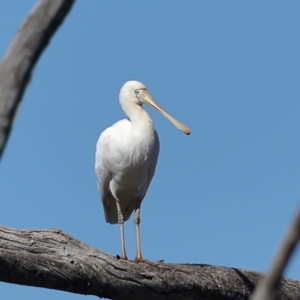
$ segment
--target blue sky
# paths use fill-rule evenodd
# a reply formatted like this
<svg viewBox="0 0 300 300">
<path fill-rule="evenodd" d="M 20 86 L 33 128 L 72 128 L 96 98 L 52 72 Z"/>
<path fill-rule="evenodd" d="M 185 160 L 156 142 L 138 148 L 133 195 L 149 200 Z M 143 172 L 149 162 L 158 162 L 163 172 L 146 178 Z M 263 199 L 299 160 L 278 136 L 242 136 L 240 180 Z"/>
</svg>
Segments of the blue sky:
<svg viewBox="0 0 300 300">
<path fill-rule="evenodd" d="M 100 132 L 124 116 L 118 101 L 118 93 L 123 83 L 131 78 L 142 81 L 156 101 L 171 114 L 190 127 L 193 134 L 185 136 L 156 111 L 146 108 L 153 120 L 160 137 L 161 149 L 156 173 L 141 208 L 141 239 L 143 256 L 151 260 L 163 259 L 168 262 L 202 263 L 262 271 L 266 268 L 299 203 L 300 189 L 300 141 L 299 137 L 300 119 L 300 81 L 299 1 L 213 1 L 76 1 L 73 8 L 35 67 L 32 79 L 21 104 L 0 168 L 1 224 L 15 228 L 59 228 L 95 247 L 113 255 L 120 254 L 119 225 L 109 225 L 105 221 L 93 169 L 95 146 Z M 1 58 L 18 27 L 36 1 L 1 1 L 0 52 Z M 45 299 L 83 299 L 81 295 L 0 283 L 0 299 L 30 299 L 37 297 Z M 128 258 L 134 259 L 135 245 L 132 217 L 124 226 Z M 285 274 L 300 281 L 300 254 L 296 252 Z"/>
</svg>

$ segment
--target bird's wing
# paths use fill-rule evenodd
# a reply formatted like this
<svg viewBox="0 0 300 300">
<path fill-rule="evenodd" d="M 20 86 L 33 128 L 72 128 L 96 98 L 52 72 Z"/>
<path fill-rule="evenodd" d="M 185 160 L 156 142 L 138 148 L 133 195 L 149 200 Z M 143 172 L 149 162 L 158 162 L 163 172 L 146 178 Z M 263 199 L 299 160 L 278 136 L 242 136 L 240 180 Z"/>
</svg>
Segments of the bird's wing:
<svg viewBox="0 0 300 300">
<path fill-rule="evenodd" d="M 99 192 L 103 202 L 108 192 L 110 182 L 114 173 L 116 172 L 118 166 L 123 159 L 122 155 L 120 155 L 120 149 L 123 150 L 122 145 L 118 146 L 123 137 L 120 128 L 126 131 L 130 125 L 130 122 L 126 119 L 117 122 L 103 131 L 100 136 L 97 143 L 96 147 L 95 164 L 95 172 L 97 179 Z"/>
<path fill-rule="evenodd" d="M 111 179 L 111 171 L 109 167 L 109 165 L 105 159 L 108 155 L 104 155 L 109 151 L 109 146 L 110 134 L 111 128 L 108 128 L 104 131 L 103 131 L 99 138 L 96 146 L 95 163 L 95 172 L 97 180 L 97 183 L 99 191 L 102 201 L 106 198 L 108 191 L 109 187 L 109 183 Z"/>
<path fill-rule="evenodd" d="M 112 194 L 109 188 L 114 172 L 114 168 L 118 163 L 118 156 L 115 155 L 116 151 L 113 151 L 115 144 L 116 146 L 116 141 L 121 139 L 114 127 L 119 126 L 125 128 L 129 125 L 129 121 L 125 119 L 116 123 L 102 132 L 98 140 L 96 148 L 95 163 L 95 172 L 97 180 L 98 189 L 100 194 L 104 210 L 105 217 L 107 222 L 114 224 L 118 222 L 117 209 L 116 204 L 116 200 Z"/>
</svg>

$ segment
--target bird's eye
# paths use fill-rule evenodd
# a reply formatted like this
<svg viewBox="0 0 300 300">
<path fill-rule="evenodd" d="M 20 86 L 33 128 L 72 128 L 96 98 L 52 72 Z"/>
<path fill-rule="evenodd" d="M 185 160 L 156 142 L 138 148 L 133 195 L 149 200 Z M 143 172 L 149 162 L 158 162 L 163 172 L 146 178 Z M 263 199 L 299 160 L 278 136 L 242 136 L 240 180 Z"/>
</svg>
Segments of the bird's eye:
<svg viewBox="0 0 300 300">
<path fill-rule="evenodd" d="M 137 95 L 139 94 L 139 90 L 135 90 L 134 92 L 136 96 Z"/>
</svg>

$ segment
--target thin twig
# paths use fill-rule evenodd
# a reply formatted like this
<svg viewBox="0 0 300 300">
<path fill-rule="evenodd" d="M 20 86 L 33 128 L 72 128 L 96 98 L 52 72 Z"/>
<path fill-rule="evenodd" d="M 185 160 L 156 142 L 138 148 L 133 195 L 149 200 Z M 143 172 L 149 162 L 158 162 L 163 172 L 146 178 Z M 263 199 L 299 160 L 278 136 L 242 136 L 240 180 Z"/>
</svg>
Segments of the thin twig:
<svg viewBox="0 0 300 300">
<path fill-rule="evenodd" d="M 280 246 L 266 274 L 261 281 L 251 298 L 253 300 L 271 300 L 275 299 L 277 289 L 283 272 L 300 238 L 300 208 L 299 208 L 293 220 L 291 225 L 286 233 Z M 297 298 L 300 299 L 300 293 Z"/>
</svg>

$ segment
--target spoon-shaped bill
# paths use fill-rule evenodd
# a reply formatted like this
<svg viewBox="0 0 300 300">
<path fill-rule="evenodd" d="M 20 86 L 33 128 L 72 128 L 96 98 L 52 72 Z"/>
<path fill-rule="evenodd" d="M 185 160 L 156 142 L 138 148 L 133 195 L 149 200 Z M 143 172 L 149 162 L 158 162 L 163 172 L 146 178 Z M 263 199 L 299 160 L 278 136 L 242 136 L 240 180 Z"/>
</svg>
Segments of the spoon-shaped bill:
<svg viewBox="0 0 300 300">
<path fill-rule="evenodd" d="M 185 125 L 170 115 L 163 109 L 158 105 L 146 90 L 144 90 L 142 96 L 143 99 L 145 104 L 146 104 L 153 108 L 159 112 L 172 122 L 177 128 L 183 132 L 188 135 L 191 133 L 191 130 Z"/>
</svg>

